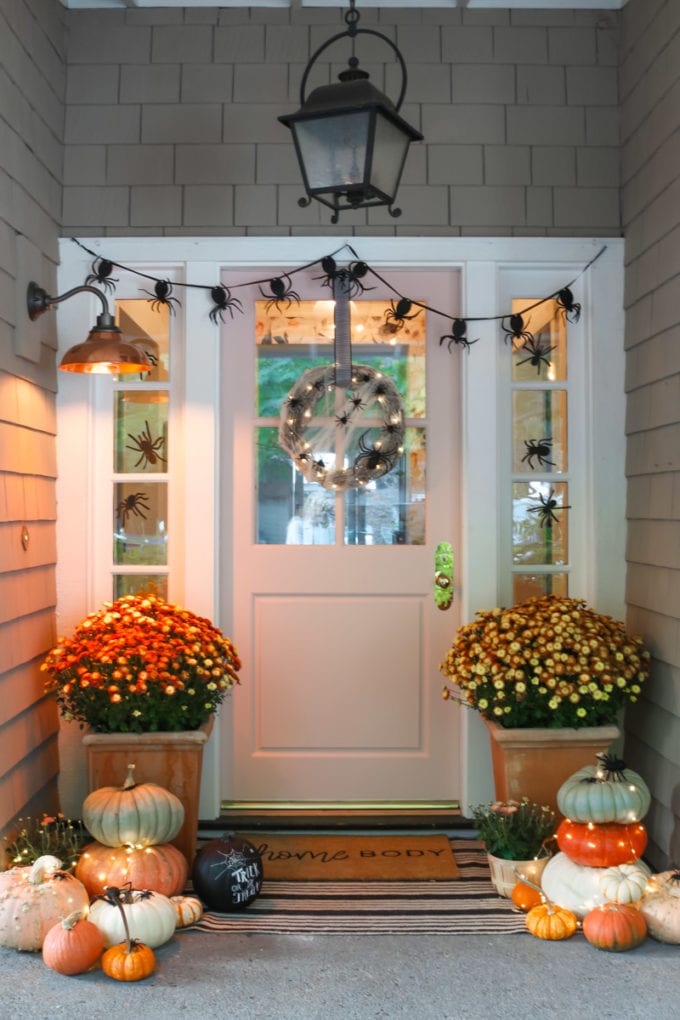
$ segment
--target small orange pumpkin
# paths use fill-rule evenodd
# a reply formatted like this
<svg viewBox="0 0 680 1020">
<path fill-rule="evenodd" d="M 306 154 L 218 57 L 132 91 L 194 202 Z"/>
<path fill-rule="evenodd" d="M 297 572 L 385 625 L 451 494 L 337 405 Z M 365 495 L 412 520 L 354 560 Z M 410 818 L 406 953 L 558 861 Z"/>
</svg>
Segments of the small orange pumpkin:
<svg viewBox="0 0 680 1020">
<path fill-rule="evenodd" d="M 50 969 L 65 975 L 75 975 L 87 971 L 97 962 L 103 951 L 103 936 L 98 927 L 83 916 L 83 912 L 79 910 L 73 912 L 49 929 L 43 942 L 42 951 L 43 960 Z"/>
<path fill-rule="evenodd" d="M 526 915 L 526 925 L 529 931 L 538 938 L 549 940 L 562 940 L 573 936 L 577 928 L 577 919 L 575 914 L 564 908 L 555 905 L 548 901 L 532 907 Z"/>
<path fill-rule="evenodd" d="M 526 912 L 542 902 L 542 895 L 540 891 L 536 886 L 528 884 L 520 880 L 514 887 L 511 894 L 512 903 L 520 910 Z"/>
<path fill-rule="evenodd" d="M 177 927 L 182 928 L 190 926 L 200 919 L 203 913 L 203 904 L 196 896 L 177 896 L 171 897 L 171 901 L 174 905 L 177 913 Z"/>
<path fill-rule="evenodd" d="M 647 925 L 644 917 L 638 908 L 630 904 L 606 903 L 589 911 L 583 920 L 583 933 L 588 942 L 601 950 L 612 952 L 628 951 L 637 947 L 645 940 L 647 933 Z"/>
<path fill-rule="evenodd" d="M 76 876 L 85 886 L 91 897 L 102 895 L 108 886 L 121 887 L 129 883 L 132 888 L 152 890 L 169 897 L 182 893 L 188 874 L 188 864 L 183 854 L 173 844 L 161 844 L 142 848 L 132 847 L 113 848 L 94 842 L 84 847 L 76 867 Z"/>
<path fill-rule="evenodd" d="M 125 941 L 110 947 L 104 953 L 101 960 L 101 966 L 104 973 L 115 980 L 130 982 L 141 980 L 149 976 L 155 970 L 155 955 L 150 947 L 131 938 L 120 888 L 110 887 L 101 898 L 119 908 L 125 932 Z"/>
</svg>

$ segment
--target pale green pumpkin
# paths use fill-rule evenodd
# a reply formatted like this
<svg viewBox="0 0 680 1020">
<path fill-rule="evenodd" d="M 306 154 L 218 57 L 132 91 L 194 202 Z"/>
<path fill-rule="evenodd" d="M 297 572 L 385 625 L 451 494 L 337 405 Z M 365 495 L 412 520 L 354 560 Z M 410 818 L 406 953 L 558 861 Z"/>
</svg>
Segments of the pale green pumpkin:
<svg viewBox="0 0 680 1020">
<path fill-rule="evenodd" d="M 560 812 L 572 821 L 582 823 L 631 823 L 640 821 L 649 809 L 651 797 L 648 787 L 640 775 L 625 766 L 624 762 L 607 755 L 598 755 L 598 765 L 589 765 L 579 770 L 566 780 L 558 790 L 557 801 Z"/>
<path fill-rule="evenodd" d="M 171 842 L 183 825 L 185 812 L 182 803 L 173 793 L 154 783 L 135 784 L 134 765 L 129 765 L 127 777 L 122 787 L 102 787 L 90 793 L 83 803 L 83 822 L 96 841 L 110 847 L 129 845 L 146 847 Z"/>
</svg>

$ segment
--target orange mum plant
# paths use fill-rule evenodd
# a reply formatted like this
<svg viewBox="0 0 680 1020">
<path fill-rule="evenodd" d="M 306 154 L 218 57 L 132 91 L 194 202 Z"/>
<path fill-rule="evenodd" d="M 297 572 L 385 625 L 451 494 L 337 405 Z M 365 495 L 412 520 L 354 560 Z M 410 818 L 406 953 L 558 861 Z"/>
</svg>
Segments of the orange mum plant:
<svg viewBox="0 0 680 1020">
<path fill-rule="evenodd" d="M 95 732 L 118 732 L 183 731 L 197 728 L 214 712 L 227 693 L 239 680 L 240 659 L 234 645 L 209 621 L 150 593 L 125 596 L 89 615 L 78 625 L 72 637 L 61 637 L 40 667 L 49 674 L 45 686 L 47 691 L 54 692 L 63 718 L 89 725 Z"/>
<path fill-rule="evenodd" d="M 444 699 L 453 699 L 478 710 L 482 716 L 506 728 L 525 727 L 583 727 L 613 723 L 623 705 L 637 700 L 643 683 L 649 678 L 649 655 L 640 638 L 628 635 L 623 624 L 588 608 L 584 600 L 548 595 L 529 599 L 515 607 L 477 612 L 475 620 L 461 627 L 440 670 L 456 687 L 444 686 Z"/>
</svg>

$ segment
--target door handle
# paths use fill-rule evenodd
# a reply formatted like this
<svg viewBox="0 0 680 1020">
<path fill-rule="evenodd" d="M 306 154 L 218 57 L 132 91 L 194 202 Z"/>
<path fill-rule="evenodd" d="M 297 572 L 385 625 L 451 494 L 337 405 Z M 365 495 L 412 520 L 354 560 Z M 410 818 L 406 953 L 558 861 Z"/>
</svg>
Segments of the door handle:
<svg viewBox="0 0 680 1020">
<path fill-rule="evenodd" d="M 439 609 L 446 610 L 451 606 L 454 596 L 454 556 L 450 543 L 442 542 L 436 547 L 435 556 L 434 597 L 435 603 Z"/>
</svg>

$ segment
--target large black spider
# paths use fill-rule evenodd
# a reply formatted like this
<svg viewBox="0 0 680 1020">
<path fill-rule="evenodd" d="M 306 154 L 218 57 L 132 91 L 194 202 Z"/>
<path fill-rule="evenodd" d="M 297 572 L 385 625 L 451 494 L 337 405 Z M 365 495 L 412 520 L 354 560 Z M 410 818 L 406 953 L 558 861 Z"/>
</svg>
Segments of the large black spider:
<svg viewBox="0 0 680 1020">
<path fill-rule="evenodd" d="M 171 315 L 175 315 L 174 305 L 180 306 L 179 300 L 171 296 L 173 288 L 169 280 L 158 280 L 155 284 L 153 294 L 145 289 L 143 292 L 148 294 L 152 299 L 150 303 L 152 311 L 158 311 L 164 306 L 168 307 Z"/>
<path fill-rule="evenodd" d="M 148 503 L 148 494 L 141 492 L 137 492 L 129 495 L 119 502 L 116 508 L 116 513 L 122 528 L 125 528 L 128 517 L 132 514 L 146 520 L 146 512 L 151 509 Z"/>
<path fill-rule="evenodd" d="M 553 522 L 559 523 L 559 518 L 555 515 L 555 510 L 565 510 L 571 508 L 570 505 L 561 505 L 554 497 L 554 489 L 550 487 L 547 499 L 540 493 L 536 493 L 540 502 L 539 504 L 527 507 L 529 513 L 536 513 L 540 519 L 540 526 L 551 528 Z"/>
<path fill-rule="evenodd" d="M 464 347 L 469 350 L 472 344 L 478 342 L 478 338 L 470 341 L 467 337 L 467 322 L 463 319 L 458 318 L 452 321 L 452 333 L 440 337 L 440 347 L 446 341 L 448 341 L 447 347 L 450 353 L 453 344 Z"/>
<path fill-rule="evenodd" d="M 314 278 L 321 281 L 321 285 L 332 289 L 334 282 L 338 277 L 342 271 L 338 269 L 335 259 L 331 256 L 326 256 L 321 261 L 321 266 L 325 275 Z"/>
<path fill-rule="evenodd" d="M 506 326 L 503 319 L 501 325 L 505 335 L 505 342 L 510 338 L 513 342 L 513 348 L 515 345 L 514 341 L 522 341 L 526 343 L 533 340 L 533 334 L 526 329 L 523 317 L 520 313 L 509 316 L 509 326 Z"/>
<path fill-rule="evenodd" d="M 564 287 L 558 294 L 556 300 L 557 304 L 562 310 L 566 319 L 570 322 L 574 323 L 578 322 L 581 312 L 581 304 L 574 301 L 573 295 L 569 287 Z"/>
<path fill-rule="evenodd" d="M 294 302 L 299 303 L 301 299 L 299 295 L 292 287 L 292 281 L 288 275 L 276 278 L 272 278 L 269 282 L 269 286 L 271 293 L 271 298 L 259 287 L 261 295 L 268 299 L 265 305 L 265 311 L 268 311 L 274 305 L 278 311 L 282 311 L 281 304 L 285 302 L 286 311 Z"/>
<path fill-rule="evenodd" d="M 537 439 L 533 438 L 524 441 L 526 452 L 522 458 L 522 462 L 527 462 L 530 469 L 534 470 L 535 466 L 533 461 L 536 457 L 540 466 L 554 466 L 554 463 L 548 459 L 548 455 L 550 454 L 553 440 L 548 438 Z"/>
<path fill-rule="evenodd" d="M 399 329 L 404 325 L 405 321 L 414 319 L 420 314 L 421 308 L 413 314 L 409 314 L 413 305 L 412 301 L 402 296 L 396 304 L 394 300 L 390 300 L 390 306 L 385 312 L 384 317 L 386 323 L 396 323 Z"/>
<path fill-rule="evenodd" d="M 521 350 L 528 353 L 529 356 L 517 361 L 518 366 L 528 363 L 537 368 L 537 374 L 540 374 L 542 363 L 549 367 L 551 363 L 549 356 L 550 352 L 556 348 L 556 345 L 550 345 L 539 340 L 537 340 L 532 335 L 531 339 L 527 340 Z"/>
<path fill-rule="evenodd" d="M 91 265 L 92 273 L 85 278 L 85 285 L 87 286 L 95 283 L 103 287 L 107 292 L 115 292 L 115 285 L 119 280 L 109 277 L 113 269 L 113 263 L 107 260 L 100 258 L 96 258 Z"/>
<path fill-rule="evenodd" d="M 136 436 L 129 434 L 128 435 L 134 445 L 126 445 L 126 448 L 136 453 L 140 453 L 140 456 L 133 466 L 136 467 L 140 465 L 145 469 L 148 463 L 154 465 L 159 461 L 166 464 L 166 460 L 159 451 L 165 447 L 165 437 L 162 435 L 154 439 L 151 434 L 150 429 L 149 422 L 145 420 L 145 430 Z"/>
<path fill-rule="evenodd" d="M 244 311 L 240 300 L 232 296 L 230 289 L 222 285 L 217 285 L 211 289 L 210 294 L 214 305 L 209 314 L 209 319 L 216 325 L 218 320 L 223 323 L 223 313 L 228 311 L 232 319 L 234 315 L 234 309 L 241 313 Z"/>
<path fill-rule="evenodd" d="M 389 466 L 384 454 L 378 441 L 370 445 L 367 439 L 368 432 L 364 432 L 360 437 L 358 441 L 358 447 L 360 452 L 355 461 L 355 469 L 373 472 L 377 472 L 383 469 L 382 473 L 385 473 Z"/>
</svg>

